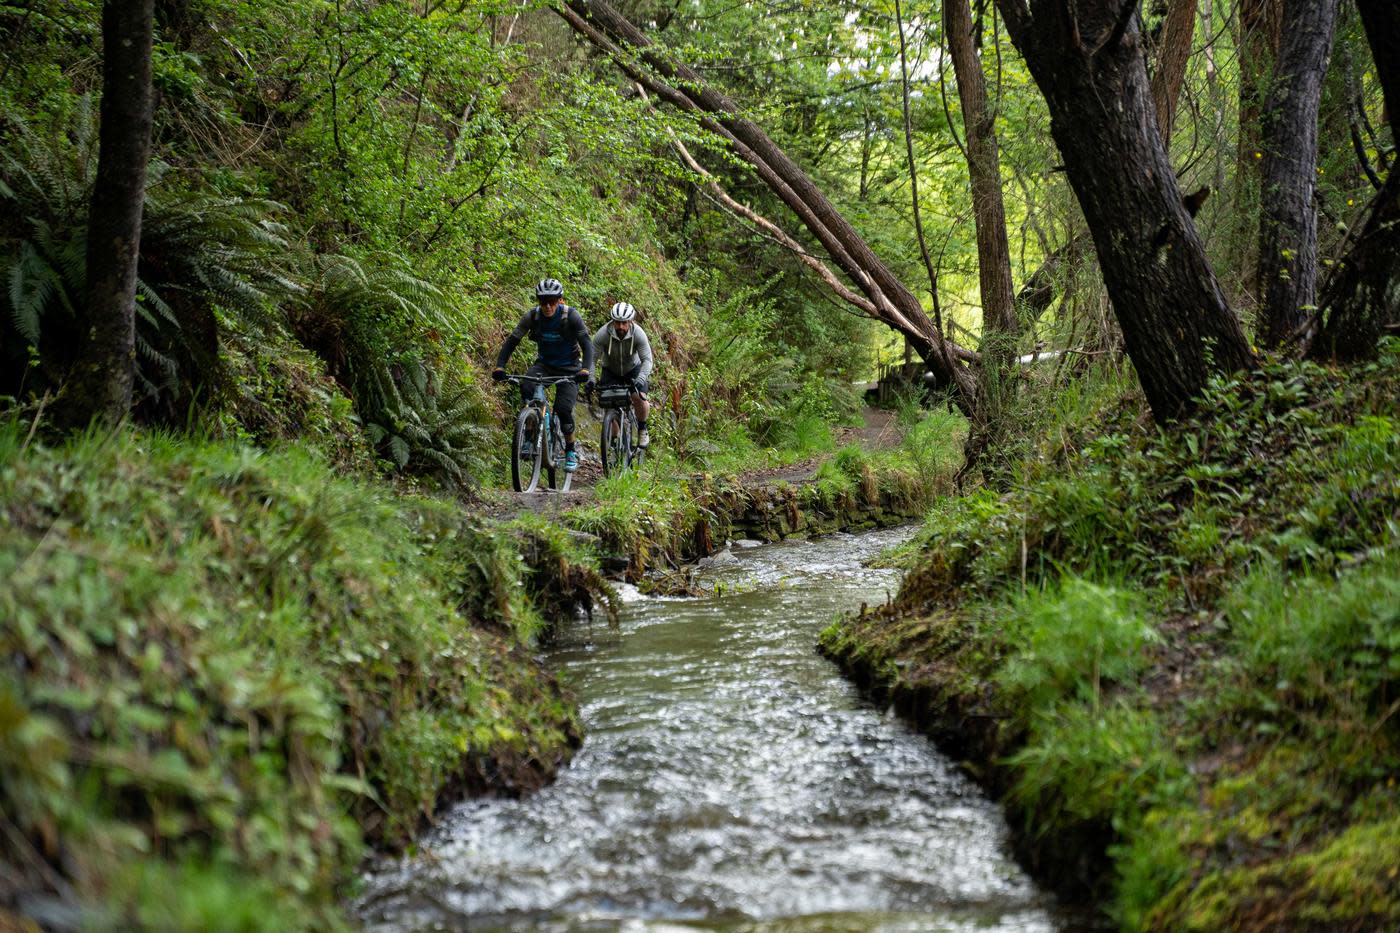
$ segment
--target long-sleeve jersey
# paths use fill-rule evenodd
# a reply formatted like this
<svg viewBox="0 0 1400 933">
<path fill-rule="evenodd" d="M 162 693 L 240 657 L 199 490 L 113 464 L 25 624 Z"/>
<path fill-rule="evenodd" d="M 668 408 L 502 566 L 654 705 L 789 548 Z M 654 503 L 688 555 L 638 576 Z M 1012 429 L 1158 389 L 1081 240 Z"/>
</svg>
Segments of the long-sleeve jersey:
<svg viewBox="0 0 1400 933">
<path fill-rule="evenodd" d="M 610 324 L 606 324 L 593 335 L 592 344 L 599 370 L 606 370 L 619 374 L 628 374 L 634 367 L 641 366 L 637 376 L 642 379 L 648 379 L 653 369 L 653 354 L 649 339 L 642 327 L 634 322 L 625 336 L 619 336 Z"/>
<path fill-rule="evenodd" d="M 563 369 L 578 368 L 593 370 L 594 348 L 583 320 L 577 309 L 561 304 L 554 315 L 545 315 L 541 309 L 533 308 L 525 314 L 505 340 L 496 362 L 497 368 L 504 368 L 518 345 L 528 335 L 538 346 L 537 362 L 546 366 Z"/>
</svg>

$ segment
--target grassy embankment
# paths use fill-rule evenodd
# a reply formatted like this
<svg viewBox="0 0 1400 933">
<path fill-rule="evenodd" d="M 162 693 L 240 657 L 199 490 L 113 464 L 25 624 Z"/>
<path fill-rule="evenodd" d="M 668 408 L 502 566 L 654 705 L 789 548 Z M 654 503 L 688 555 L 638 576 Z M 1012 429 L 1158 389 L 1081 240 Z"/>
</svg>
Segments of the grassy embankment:
<svg viewBox="0 0 1400 933">
<path fill-rule="evenodd" d="M 338 899 L 367 846 L 405 844 L 441 800 L 467 791 L 528 789 L 546 780 L 579 740 L 573 709 L 529 655 L 543 628 L 600 590 L 596 564 L 559 526 L 526 517 L 506 526 L 482 527 L 451 502 L 408 495 L 372 477 L 366 452 L 332 428 L 274 453 L 248 444 L 130 430 L 47 446 L 14 420 L 0 427 L 0 639 L 9 670 L 0 679 L 0 791 L 6 824 L 0 854 L 26 914 L 105 928 L 295 929 L 339 924 Z M 962 432 L 957 419 L 936 415 L 909 421 L 904 443 L 888 451 L 837 450 L 810 485 L 777 491 L 812 514 L 807 531 L 821 531 L 824 514 L 848 522 L 885 520 L 880 500 L 916 507 L 947 487 Z M 643 472 L 604 482 L 598 505 L 570 515 L 570 523 L 640 555 L 639 566 L 689 555 L 697 522 L 721 536 L 732 530 L 722 511 L 752 495 L 733 479 L 681 481 L 677 465 L 662 459 Z M 302 412 L 295 423 L 336 424 L 330 412 Z"/>
<path fill-rule="evenodd" d="M 399 494 L 380 481 L 343 478 L 320 456 L 129 430 L 48 446 L 26 442 L 24 427 L 12 421 L 0 427 L 0 651 L 6 662 L 0 677 L 0 864 L 7 892 L 30 917 L 100 929 L 305 929 L 340 925 L 338 898 L 366 846 L 404 844 L 444 797 L 470 790 L 526 790 L 547 780 L 579 741 L 573 708 L 528 649 L 546 622 L 529 598 L 561 575 L 585 589 L 596 584 L 596 570 L 571 565 L 547 534 L 513 536 L 476 525 L 453 503 Z"/>
<path fill-rule="evenodd" d="M 828 430 L 825 443 L 809 442 L 800 448 L 767 452 L 765 463 L 784 463 L 802 457 L 825 456 L 809 481 L 745 481 L 741 459 L 720 459 L 712 472 L 692 473 L 668 457 L 648 461 L 642 469 L 599 481 L 597 503 L 565 514 L 569 527 L 597 536 L 605 556 L 626 563 L 628 576 L 637 580 L 649 570 L 663 570 L 714 552 L 732 538 L 757 538 L 767 540 L 897 524 L 923 514 L 936 495 L 950 492 L 966 431 L 964 418 L 941 410 L 929 413 L 908 405 L 901 413 L 901 440 L 887 449 L 873 450 L 852 444 L 837 448 Z"/>
<path fill-rule="evenodd" d="M 1125 930 L 1374 930 L 1400 928 L 1400 492 L 1400 344 L 1392 341 L 1377 364 L 1345 372 L 1293 363 L 1214 388 L 1198 418 L 1160 434 L 1120 391 L 1078 396 L 1078 413 L 1057 429 L 1004 496 L 985 491 L 939 502 L 915 545 L 902 555 L 913 568 L 894 604 L 833 624 L 822 645 L 866 683 L 922 722 L 1006 800 L 1028 859 L 1067 890 L 1094 895 Z"/>
</svg>

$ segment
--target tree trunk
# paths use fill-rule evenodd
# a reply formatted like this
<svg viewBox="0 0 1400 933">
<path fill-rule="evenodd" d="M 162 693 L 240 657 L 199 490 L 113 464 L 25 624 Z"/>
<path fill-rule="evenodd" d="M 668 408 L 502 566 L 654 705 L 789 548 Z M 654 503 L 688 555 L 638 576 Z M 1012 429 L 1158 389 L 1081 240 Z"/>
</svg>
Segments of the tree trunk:
<svg viewBox="0 0 1400 933">
<path fill-rule="evenodd" d="M 1023 0 L 998 0 L 1012 37 L 1048 102 L 1052 131 L 1093 238 L 1108 293 L 1153 415 L 1160 424 L 1183 415 L 1213 374 L 1250 366 L 1254 358 L 1235 315 L 1228 307 L 1178 187 L 1159 129 L 1146 74 L 1135 4 L 1110 0 Z"/>
<path fill-rule="evenodd" d="M 1259 336 L 1261 345 L 1275 349 L 1294 339 L 1316 304 L 1317 248 L 1317 218 L 1313 198 L 1316 189 L 1318 109 L 1334 34 L 1337 0 L 1283 0 L 1283 34 L 1275 74 L 1261 117 L 1262 180 L 1257 278 L 1262 294 Z"/>
<path fill-rule="evenodd" d="M 1386 110 L 1392 120 L 1400 113 L 1400 5 L 1391 0 L 1355 0 L 1374 59 L 1383 92 Z"/>
<path fill-rule="evenodd" d="M 1260 136 L 1260 117 L 1280 40 L 1280 0 L 1240 0 L 1238 7 L 1238 35 L 1237 42 L 1239 69 L 1235 202 L 1251 217 L 1259 197 L 1262 156 Z M 1257 231 L 1241 232 L 1236 238 L 1235 262 L 1248 293 L 1258 295 L 1257 260 L 1254 250 L 1257 245 Z"/>
<path fill-rule="evenodd" d="M 1196 0 L 1171 0 L 1167 21 L 1164 25 L 1162 41 L 1157 45 L 1157 63 L 1149 80 L 1159 128 L 1165 142 L 1169 146 L 1177 106 L 1194 37 L 1194 21 L 1183 20 L 1184 12 L 1194 13 L 1197 5 Z M 1089 246 L 1087 232 L 1081 230 L 1072 235 L 1071 239 L 1042 261 L 1041 265 L 1023 284 L 1016 296 L 1020 319 L 1027 325 L 1033 324 L 1046 311 L 1056 298 L 1061 284 L 1071 270 L 1078 265 Z"/>
<path fill-rule="evenodd" d="M 1240 0 L 1238 50 L 1240 75 L 1238 119 L 1239 133 L 1239 169 L 1242 177 L 1257 175 L 1260 115 L 1268 92 L 1266 82 L 1273 73 L 1275 60 L 1281 40 L 1281 0 Z"/>
<path fill-rule="evenodd" d="M 987 331 L 1014 336 L 1018 328 L 1013 293 L 1010 257 L 1002 192 L 998 146 L 992 113 L 988 107 L 983 71 L 974 47 L 974 27 L 968 0 L 945 0 L 945 31 L 954 69 L 963 116 L 979 263 L 979 282 L 983 317 L 984 339 Z"/>
<path fill-rule="evenodd" d="M 1400 175 L 1393 163 L 1387 179 L 1373 200 L 1366 219 L 1351 249 L 1346 253 L 1325 289 L 1320 333 L 1311 348 L 1312 356 L 1350 360 L 1374 356 L 1380 335 L 1400 325 Z M 1357 0 L 1357 5 L 1378 72 L 1388 113 L 1400 113 L 1400 5 L 1393 0 Z"/>
<path fill-rule="evenodd" d="M 65 385 L 58 418 L 69 426 L 82 426 L 94 419 L 115 423 L 127 415 L 131 406 L 135 371 L 135 292 L 146 170 L 149 157 L 153 102 L 151 75 L 153 0 L 106 0 L 103 7 L 103 90 L 100 108 L 99 159 L 88 222 L 86 303 L 80 310 L 82 336 L 75 363 Z"/>
<path fill-rule="evenodd" d="M 998 145 L 993 114 L 987 104 L 985 81 L 980 60 L 975 49 L 974 25 L 968 0 L 944 0 L 945 35 L 956 79 L 963 119 L 979 265 L 979 284 L 982 314 L 981 365 L 978 374 L 978 403 L 966 450 L 969 465 L 978 461 L 982 453 L 998 444 L 1013 383 L 1012 378 L 1018 322 L 1014 300 L 1009 247 L 1002 194 Z"/>
<path fill-rule="evenodd" d="M 1155 56 L 1156 66 L 1152 74 L 1151 86 L 1155 110 L 1163 138 L 1169 145 L 1174 125 L 1174 117 L 1193 43 L 1198 0 L 1169 0 L 1166 18 Z"/>
<path fill-rule="evenodd" d="M 613 58 L 627 74 L 673 105 L 711 115 L 701 123 L 729 140 L 740 157 L 754 166 L 762 180 L 793 210 L 833 259 L 880 311 L 878 319 L 907 336 L 930 366 L 941 384 L 954 388 L 965 405 L 975 396 L 975 384 L 966 368 L 952 361 L 968 354 L 949 345 L 933 325 L 918 298 L 888 268 L 801 168 L 755 124 L 740 114 L 737 107 L 724 94 L 707 85 L 693 69 L 657 50 L 640 30 L 603 0 L 568 0 L 555 10 L 577 31 L 612 55 L 620 45 L 643 60 L 649 71 L 628 64 L 626 53 Z"/>
</svg>

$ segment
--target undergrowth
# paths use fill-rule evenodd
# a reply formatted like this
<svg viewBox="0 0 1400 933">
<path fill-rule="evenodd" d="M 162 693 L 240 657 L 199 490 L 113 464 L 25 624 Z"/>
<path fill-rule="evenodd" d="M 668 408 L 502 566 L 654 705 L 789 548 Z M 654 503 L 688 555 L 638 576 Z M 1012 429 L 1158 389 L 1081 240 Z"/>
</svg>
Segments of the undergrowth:
<svg viewBox="0 0 1400 933">
<path fill-rule="evenodd" d="M 293 448 L 269 453 L 234 442 L 207 442 L 131 430 L 85 435 L 56 448 L 33 443 L 13 420 L 0 431 L 0 658 L 0 798 L 7 830 L 0 838 L 7 897 L 23 895 L 27 911 L 93 928 L 230 929 L 314 928 L 338 924 L 337 893 L 366 844 L 402 844 L 454 789 L 534 787 L 569 754 L 577 735 L 571 706 L 531 659 L 527 640 L 542 624 L 523 591 L 521 554 L 447 503 L 392 494 L 386 487 L 338 478 L 324 459 Z"/>
<path fill-rule="evenodd" d="M 1400 807 L 1400 511 L 1400 341 L 1391 340 L 1376 362 L 1347 371 L 1287 362 L 1213 384 L 1192 420 L 1156 431 L 1123 396 L 1091 389 L 1042 431 L 1005 494 L 983 489 L 936 503 L 914 545 L 895 557 L 911 570 L 894 605 L 835 623 L 823 636 L 824 649 L 923 716 L 937 734 L 964 747 L 1025 829 L 1032 862 L 1070 890 L 1094 895 L 1124 929 L 1382 929 L 1400 923 L 1396 828 Z"/>
</svg>

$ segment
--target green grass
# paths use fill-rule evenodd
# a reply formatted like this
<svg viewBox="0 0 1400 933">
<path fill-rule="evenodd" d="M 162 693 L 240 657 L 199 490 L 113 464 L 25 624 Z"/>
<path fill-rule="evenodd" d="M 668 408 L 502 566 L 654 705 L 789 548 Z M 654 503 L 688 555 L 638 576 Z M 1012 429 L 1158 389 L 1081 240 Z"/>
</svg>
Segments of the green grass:
<svg viewBox="0 0 1400 933">
<path fill-rule="evenodd" d="M 95 927 L 214 928 L 306 928 L 338 923 L 337 893 L 367 843 L 402 843 L 432 813 L 441 796 L 490 772 L 527 787 L 568 754 L 577 732 L 568 703 L 523 649 L 540 622 L 522 592 L 520 554 L 447 503 L 397 495 L 382 486 L 338 478 L 323 459 L 293 448 L 276 452 L 129 430 L 83 436 L 60 446 L 24 445 L 22 427 L 10 422 L 0 435 L 0 651 L 10 661 L 0 683 L 0 797 L 7 820 L 36 846 L 32 852 L 5 849 L 6 870 L 41 889 L 57 863 Z M 181 879 L 199 879 L 198 894 Z"/>
<path fill-rule="evenodd" d="M 997 677 L 1002 688 L 1025 697 L 1020 701 L 1039 712 L 1066 698 L 1074 698 L 1097 706 L 1105 688 L 1113 684 L 1130 682 L 1151 661 L 1147 650 L 1160 639 L 1145 614 L 1142 598 L 1122 589 L 1071 578 L 1050 589 L 1023 594 L 1012 601 L 1006 621 L 1006 638 L 1014 652 Z"/>
</svg>

